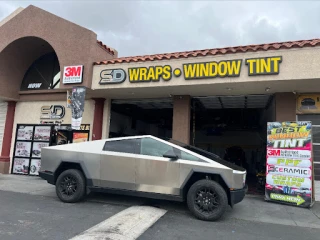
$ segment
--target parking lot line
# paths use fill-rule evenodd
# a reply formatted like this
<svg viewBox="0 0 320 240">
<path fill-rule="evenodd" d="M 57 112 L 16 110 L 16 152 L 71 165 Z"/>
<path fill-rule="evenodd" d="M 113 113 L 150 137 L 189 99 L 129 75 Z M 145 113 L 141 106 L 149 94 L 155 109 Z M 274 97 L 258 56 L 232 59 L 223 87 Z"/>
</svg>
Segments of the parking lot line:
<svg viewBox="0 0 320 240">
<path fill-rule="evenodd" d="M 98 239 L 121 240 L 135 240 L 142 234 L 167 212 L 167 210 L 157 208 L 148 206 L 132 206 L 122 211 L 100 223 L 87 230 L 80 234 L 70 239 L 71 240 L 89 240 Z"/>
</svg>

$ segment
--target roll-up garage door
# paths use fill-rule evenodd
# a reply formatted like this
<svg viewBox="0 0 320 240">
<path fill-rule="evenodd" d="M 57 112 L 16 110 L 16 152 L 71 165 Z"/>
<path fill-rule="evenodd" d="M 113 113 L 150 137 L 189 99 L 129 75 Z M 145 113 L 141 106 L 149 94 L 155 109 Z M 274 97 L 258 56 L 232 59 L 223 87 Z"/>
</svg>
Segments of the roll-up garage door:
<svg viewBox="0 0 320 240">
<path fill-rule="evenodd" d="M 312 123 L 313 146 L 313 154 L 314 168 L 315 180 L 320 180 L 320 114 L 316 114 L 312 115 L 311 114 L 309 115 L 298 115 L 298 121 L 311 121 Z"/>
</svg>

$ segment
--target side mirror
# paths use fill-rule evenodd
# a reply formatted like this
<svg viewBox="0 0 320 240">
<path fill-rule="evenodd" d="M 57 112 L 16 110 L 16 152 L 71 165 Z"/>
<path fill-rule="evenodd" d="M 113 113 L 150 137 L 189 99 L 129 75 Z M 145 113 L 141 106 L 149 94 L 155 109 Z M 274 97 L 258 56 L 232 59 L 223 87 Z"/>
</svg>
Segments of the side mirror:
<svg viewBox="0 0 320 240">
<path fill-rule="evenodd" d="M 166 152 L 163 156 L 165 158 L 169 158 L 171 160 L 177 160 L 178 158 L 178 157 L 174 152 L 170 150 L 171 151 Z"/>
</svg>

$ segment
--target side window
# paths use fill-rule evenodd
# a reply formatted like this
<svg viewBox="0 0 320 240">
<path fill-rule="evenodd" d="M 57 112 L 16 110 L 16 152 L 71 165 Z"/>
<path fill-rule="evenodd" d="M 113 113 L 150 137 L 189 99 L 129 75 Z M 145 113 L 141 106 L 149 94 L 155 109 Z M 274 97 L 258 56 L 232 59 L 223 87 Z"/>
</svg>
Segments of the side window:
<svg viewBox="0 0 320 240">
<path fill-rule="evenodd" d="M 118 152 L 126 153 L 139 154 L 140 144 L 141 139 L 126 139 L 124 140 L 106 141 L 104 146 L 103 151 L 107 151 Z"/>
<path fill-rule="evenodd" d="M 181 151 L 181 159 L 184 160 L 195 161 L 202 162 L 206 162 L 201 159 L 195 156 L 183 151 Z"/>
<path fill-rule="evenodd" d="M 176 149 L 169 145 L 162 142 L 156 140 L 152 138 L 144 138 L 142 139 L 141 140 L 141 150 L 140 154 L 145 155 L 153 156 L 158 157 L 163 157 L 163 155 L 169 151 L 174 151 L 179 157 L 180 155 L 180 150 Z"/>
</svg>

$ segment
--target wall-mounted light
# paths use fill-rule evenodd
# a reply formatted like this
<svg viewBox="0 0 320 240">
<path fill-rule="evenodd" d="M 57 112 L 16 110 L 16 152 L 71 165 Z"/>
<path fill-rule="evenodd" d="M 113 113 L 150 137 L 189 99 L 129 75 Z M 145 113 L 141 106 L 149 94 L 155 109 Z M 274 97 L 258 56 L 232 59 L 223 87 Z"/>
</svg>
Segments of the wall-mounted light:
<svg viewBox="0 0 320 240">
<path fill-rule="evenodd" d="M 225 88 L 229 91 L 233 90 L 233 88 L 231 88 L 227 87 L 229 88 Z"/>
<path fill-rule="evenodd" d="M 266 88 L 265 89 L 266 92 L 270 91 L 270 87 L 268 87 Z"/>
</svg>

